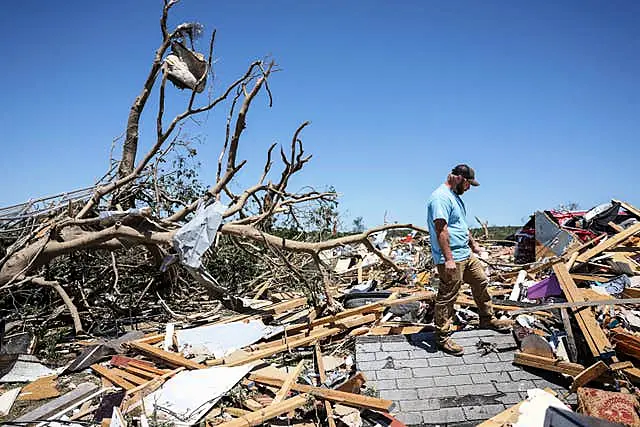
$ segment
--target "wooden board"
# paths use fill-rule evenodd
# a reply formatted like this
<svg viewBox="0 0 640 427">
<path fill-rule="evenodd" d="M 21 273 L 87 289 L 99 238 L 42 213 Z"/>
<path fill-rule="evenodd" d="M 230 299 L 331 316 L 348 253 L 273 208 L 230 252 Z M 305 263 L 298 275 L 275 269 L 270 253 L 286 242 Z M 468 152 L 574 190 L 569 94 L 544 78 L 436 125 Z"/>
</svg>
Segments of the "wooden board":
<svg viewBox="0 0 640 427">
<path fill-rule="evenodd" d="M 134 360 L 129 362 L 127 366 L 132 367 L 149 372 L 149 373 L 157 375 L 163 375 L 169 371 L 164 369 L 159 369 L 154 366 L 149 362 L 137 360 Z"/>
<path fill-rule="evenodd" d="M 187 359 L 176 353 L 166 351 L 156 348 L 151 345 L 144 343 L 134 341 L 127 344 L 132 348 L 141 352 L 151 357 L 159 359 L 172 366 L 179 367 L 183 367 L 191 369 L 203 369 L 206 367 L 191 360 Z M 141 366 L 135 366 L 143 369 Z"/>
<path fill-rule="evenodd" d="M 146 378 L 147 380 L 155 378 L 159 375 L 155 374 L 154 374 L 142 369 L 139 369 L 133 366 L 125 366 L 121 368 L 125 371 L 133 374 L 143 378 Z"/>
<path fill-rule="evenodd" d="M 623 242 L 627 239 L 640 231 L 640 223 L 637 223 L 621 232 L 618 233 L 612 237 L 600 243 L 596 246 L 586 251 L 578 257 L 577 262 L 586 262 L 590 259 L 600 254 L 608 249 L 618 245 Z"/>
<path fill-rule="evenodd" d="M 294 384 L 291 389 L 304 393 L 308 393 L 317 397 L 330 400 L 339 403 L 350 406 L 354 406 L 360 408 L 366 408 L 379 411 L 388 411 L 393 403 L 391 400 L 382 399 L 356 394 L 343 392 L 330 389 L 299 384 Z M 259 376 L 252 374 L 249 379 L 259 383 L 275 386 L 281 386 L 283 382 L 281 379 Z"/>
<path fill-rule="evenodd" d="M 324 367 L 324 363 L 320 345 L 317 342 L 315 345 L 314 352 L 316 361 L 316 365 L 321 385 L 325 382 L 326 378 L 326 372 Z M 337 427 L 334 419 L 334 414 L 333 409 L 329 401 L 325 400 L 324 404 L 327 416 L 327 419 L 329 427 Z"/>
<path fill-rule="evenodd" d="M 301 360 L 296 367 L 291 370 L 288 374 L 280 389 L 276 394 L 272 401 L 271 405 L 277 404 L 285 400 L 285 398 L 291 390 L 291 386 L 296 382 L 301 371 L 304 366 L 304 362 L 305 361 Z"/>
<path fill-rule="evenodd" d="M 514 362 L 515 364 L 527 366 L 565 374 L 576 377 L 584 370 L 584 366 L 576 363 L 567 362 L 520 352 L 516 352 L 514 355 Z"/>
<path fill-rule="evenodd" d="M 286 350 L 310 344 L 318 340 L 343 332 L 343 328 L 351 328 L 372 322 L 376 317 L 375 313 L 371 315 L 351 317 L 335 322 L 342 327 L 325 329 L 321 328 L 318 330 L 311 330 L 308 336 L 298 339 L 289 341 L 283 344 L 250 353 L 246 356 L 232 360 L 228 357 L 207 361 L 207 365 L 212 366 L 222 365 L 229 366 L 238 366 L 276 354 Z"/>
<path fill-rule="evenodd" d="M 574 313 L 578 324 L 583 334 L 588 346 L 594 357 L 599 358 L 607 355 L 611 355 L 613 348 L 607 337 L 602 330 L 597 322 L 591 309 L 587 308 L 578 311 L 574 309 Z M 578 302 L 583 300 L 577 287 L 563 263 L 557 263 L 552 266 L 555 274 L 568 302 Z"/>
<path fill-rule="evenodd" d="M 134 384 L 135 385 L 140 385 L 145 383 L 149 380 L 144 378 L 143 378 L 134 374 L 118 368 L 114 368 L 110 370 L 116 375 Z"/>
<path fill-rule="evenodd" d="M 215 427 L 250 427 L 260 425 L 277 416 L 303 406 L 307 403 L 310 396 L 303 394 L 284 401 L 261 409 L 242 416 L 236 419 L 218 425 Z"/>
<path fill-rule="evenodd" d="M 603 375 L 604 373 L 608 372 L 609 368 L 603 361 L 597 361 L 596 363 L 590 366 L 583 371 L 575 377 L 573 382 L 570 387 L 570 392 L 575 392 L 578 388 L 583 386 L 596 379 Z"/>
<path fill-rule="evenodd" d="M 111 382 L 116 385 L 127 390 L 134 389 L 135 385 L 121 377 L 116 374 L 113 370 L 99 364 L 94 364 L 90 367 L 101 376 L 107 378 Z"/>
</svg>

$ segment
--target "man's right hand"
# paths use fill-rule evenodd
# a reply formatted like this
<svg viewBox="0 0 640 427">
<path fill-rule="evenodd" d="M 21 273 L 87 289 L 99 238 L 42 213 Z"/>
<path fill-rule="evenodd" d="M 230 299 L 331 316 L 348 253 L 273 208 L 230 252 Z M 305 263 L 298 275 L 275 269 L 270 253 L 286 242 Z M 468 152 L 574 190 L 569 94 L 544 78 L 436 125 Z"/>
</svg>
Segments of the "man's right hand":
<svg viewBox="0 0 640 427">
<path fill-rule="evenodd" d="M 445 270 L 446 274 L 450 277 L 454 277 L 457 272 L 457 269 L 456 264 L 454 260 L 449 260 L 445 261 Z"/>
</svg>

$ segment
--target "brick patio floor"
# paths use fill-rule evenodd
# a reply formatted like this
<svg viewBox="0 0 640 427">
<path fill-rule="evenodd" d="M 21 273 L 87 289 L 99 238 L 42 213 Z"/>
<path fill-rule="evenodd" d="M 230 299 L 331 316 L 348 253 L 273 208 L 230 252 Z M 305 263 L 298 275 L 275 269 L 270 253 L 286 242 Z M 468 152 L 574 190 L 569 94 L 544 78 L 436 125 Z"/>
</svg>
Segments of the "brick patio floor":
<svg viewBox="0 0 640 427">
<path fill-rule="evenodd" d="M 487 419 L 526 398 L 526 390 L 534 387 L 541 388 L 550 387 L 562 395 L 566 390 L 567 382 L 561 375 L 539 370 L 519 367 L 511 363 L 517 346 L 511 334 L 502 334 L 487 330 L 460 331 L 453 335 L 454 340 L 466 350 L 464 356 L 458 357 L 446 354 L 436 348 L 433 333 L 407 335 L 358 337 L 356 343 L 356 367 L 366 375 L 368 386 L 375 386 L 381 397 L 395 402 L 391 413 L 409 426 L 435 425 L 458 426 L 475 425 L 479 422 Z M 475 346 L 479 339 L 495 344 L 499 351 L 486 354 Z M 570 404 L 575 402 L 575 394 L 569 400 Z"/>
</svg>

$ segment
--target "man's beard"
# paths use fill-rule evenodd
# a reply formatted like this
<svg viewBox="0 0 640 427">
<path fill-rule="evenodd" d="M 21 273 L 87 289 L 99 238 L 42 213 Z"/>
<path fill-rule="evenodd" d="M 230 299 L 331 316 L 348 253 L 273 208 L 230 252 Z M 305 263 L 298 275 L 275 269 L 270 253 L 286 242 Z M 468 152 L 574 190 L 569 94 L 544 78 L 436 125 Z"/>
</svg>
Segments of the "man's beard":
<svg viewBox="0 0 640 427">
<path fill-rule="evenodd" d="M 463 182 L 459 182 L 461 183 L 456 184 L 453 189 L 454 193 L 458 195 L 462 195 L 464 192 Z"/>
</svg>

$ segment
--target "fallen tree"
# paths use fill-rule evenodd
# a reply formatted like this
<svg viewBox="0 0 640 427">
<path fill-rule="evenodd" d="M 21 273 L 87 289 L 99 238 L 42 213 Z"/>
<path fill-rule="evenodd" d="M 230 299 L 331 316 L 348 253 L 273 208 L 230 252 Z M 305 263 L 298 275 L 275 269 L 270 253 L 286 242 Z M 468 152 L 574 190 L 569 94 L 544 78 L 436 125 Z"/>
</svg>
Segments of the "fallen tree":
<svg viewBox="0 0 640 427">
<path fill-rule="evenodd" d="M 279 173 L 275 173 L 274 144 L 267 149 L 260 177 L 255 184 L 237 193 L 233 193 L 231 184 L 248 161 L 238 159 L 238 152 L 250 109 L 260 94 L 265 94 L 270 106 L 273 98 L 268 83 L 277 67 L 273 60 L 253 61 L 241 76 L 229 84 L 217 96 L 206 99 L 201 90 L 211 72 L 216 31 L 211 35 L 207 57 L 195 51 L 194 40 L 203 29 L 199 23 L 184 23 L 169 31 L 166 20 L 177 0 L 165 0 L 160 23 L 162 39 L 140 93 L 131 106 L 126 128 L 121 158 L 93 189 L 90 197 L 74 201 L 51 210 L 45 215 L 17 221 L 19 232 L 10 241 L 0 262 L 0 290 L 14 292 L 24 286 L 38 286 L 55 290 L 71 314 L 76 332 L 84 330 L 76 301 L 83 301 L 83 307 L 91 315 L 92 309 L 83 291 L 89 281 L 101 281 L 100 276 L 78 278 L 72 263 L 60 268 L 60 261 L 86 254 L 100 267 L 94 273 L 113 271 L 108 284 L 117 290 L 122 280 L 118 266 L 135 259 L 139 268 L 149 273 L 151 265 L 160 283 L 199 283 L 213 298 L 225 300 L 230 294 L 229 287 L 219 283 L 203 268 L 185 267 L 192 280 L 184 277 L 184 268 L 175 263 L 167 267 L 167 257 L 176 253 L 176 235 L 187 220 L 191 219 L 198 210 L 216 203 L 223 207 L 222 222 L 217 231 L 242 252 L 260 258 L 273 269 L 285 268 L 290 276 L 302 283 L 320 282 L 328 307 L 338 307 L 330 292 L 331 268 L 322 261 L 320 253 L 347 244 L 362 243 L 389 267 L 401 274 L 403 270 L 369 241 L 372 234 L 388 229 L 409 228 L 426 231 L 411 224 L 386 225 L 348 236 L 315 242 L 283 237 L 274 232 L 276 224 L 300 225 L 299 210 L 336 200 L 337 194 L 333 191 L 291 192 L 288 187 L 291 177 L 300 172 L 311 158 L 304 150 L 301 135 L 310 122 L 299 124 L 287 147 L 279 147 Z M 181 149 L 189 148 L 180 135 L 186 119 L 227 106 L 226 136 L 218 160 L 215 182 L 198 194 L 172 187 L 161 167 Z M 140 121 L 155 84 L 159 86 L 155 137 L 150 150 L 137 161 Z M 182 89 L 189 89 L 190 95 L 184 110 L 169 120 L 165 116 L 166 92 L 171 89 L 167 81 Z M 309 276 L 308 265 L 314 266 L 314 274 Z"/>
</svg>

